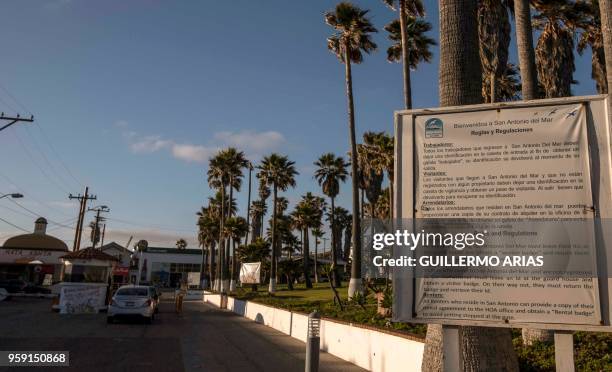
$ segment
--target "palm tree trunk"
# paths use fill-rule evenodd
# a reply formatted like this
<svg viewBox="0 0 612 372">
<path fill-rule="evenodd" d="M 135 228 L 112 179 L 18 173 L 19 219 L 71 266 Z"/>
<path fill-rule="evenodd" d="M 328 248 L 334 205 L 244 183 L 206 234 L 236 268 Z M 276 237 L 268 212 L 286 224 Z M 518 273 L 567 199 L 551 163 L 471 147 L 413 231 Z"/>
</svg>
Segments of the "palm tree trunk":
<svg viewBox="0 0 612 372">
<path fill-rule="evenodd" d="M 209 288 L 214 289 L 214 285 L 216 276 L 215 271 L 215 251 L 216 245 L 214 241 L 210 244 L 209 250 L 208 261 L 209 261 L 208 265 L 209 273 Z"/>
<path fill-rule="evenodd" d="M 224 275 L 227 280 L 231 279 L 230 270 L 230 266 L 231 256 L 230 252 L 231 244 L 230 240 L 233 241 L 233 237 L 232 239 L 230 235 L 226 240 L 225 255 L 225 259 L 224 268 L 225 272 Z M 233 176 L 230 176 L 229 181 L 229 201 L 227 211 L 227 218 L 231 218 L 233 216 L 232 212 L 233 196 Z"/>
<path fill-rule="evenodd" d="M 201 246 L 202 250 L 201 262 L 200 273 L 200 287 L 204 287 L 201 284 L 204 279 L 206 276 L 206 272 L 207 254 L 208 250 L 204 249 L 207 248 L 203 245 Z"/>
<path fill-rule="evenodd" d="M 308 228 L 304 228 L 303 235 L 303 268 L 305 279 L 305 284 L 306 288 L 313 288 L 312 283 L 310 279 L 309 270 L 309 233 Z"/>
<path fill-rule="evenodd" d="M 331 199 L 331 222 L 330 220 L 331 228 L 330 227 L 331 235 L 331 245 L 330 254 L 333 268 L 332 273 L 332 278 L 335 287 L 339 287 L 341 284 L 339 275 L 337 267 L 337 261 L 336 242 L 337 238 L 336 234 L 335 211 L 335 201 L 333 197 L 329 199 Z"/>
<path fill-rule="evenodd" d="M 439 93 L 441 106 L 463 105 L 482 103 L 482 78 L 478 47 L 477 19 L 476 14 L 477 0 L 440 0 L 440 56 Z M 463 366 L 458 366 L 457 370 L 469 371 L 492 370 L 518 371 L 518 361 L 513 348 L 510 330 L 501 328 L 469 327 L 460 327 L 460 348 L 462 356 Z M 443 363 L 441 325 L 429 325 L 422 365 L 422 371 L 441 371 Z"/>
<path fill-rule="evenodd" d="M 315 242 L 314 261 L 314 273 L 315 283 L 317 283 L 319 282 L 318 271 L 318 267 L 317 269 L 318 263 L 318 242 L 319 244 L 318 238 L 319 237 L 315 236 Z"/>
<path fill-rule="evenodd" d="M 494 72 L 493 71 L 490 75 L 490 99 L 491 103 L 495 103 L 497 98 L 496 97 L 496 77 Z"/>
<path fill-rule="evenodd" d="M 600 12 L 601 26 L 603 38 L 604 49 L 606 70 L 609 105 L 608 109 L 609 121 L 612 122 L 612 14 L 610 14 L 610 9 L 612 9 L 612 0 L 599 0 Z"/>
<path fill-rule="evenodd" d="M 406 19 L 407 15 L 406 10 L 406 0 L 399 0 L 399 11 L 400 27 L 401 35 L 402 57 L 404 92 L 405 109 L 412 109 L 411 86 L 410 66 L 408 59 L 409 54 L 407 33 L 406 26 Z"/>
<path fill-rule="evenodd" d="M 225 246 L 224 233 L 225 207 L 225 185 L 222 185 L 221 196 L 220 224 L 219 251 L 219 255 L 217 265 L 217 272 L 218 276 L 217 281 L 216 290 L 220 292 L 224 290 L 222 284 L 225 278 L 224 276 Z"/>
<path fill-rule="evenodd" d="M 524 100 L 530 100 L 537 99 L 537 73 L 535 61 L 535 57 L 529 0 L 514 0 L 515 24 L 521 79 L 522 87 L 522 95 Z"/>
<path fill-rule="evenodd" d="M 354 103 L 353 99 L 352 78 L 351 65 L 349 53 L 349 48 L 345 46 L 345 69 L 346 87 L 348 102 L 349 130 L 350 134 L 351 160 L 352 212 L 352 233 L 353 259 L 351 263 L 351 278 L 349 283 L 348 294 L 351 298 L 355 292 L 363 292 L 361 274 L 361 234 L 359 208 L 359 193 L 358 164 L 356 138 Z M 340 288 L 340 283 L 337 270 L 336 268 L 335 273 L 338 280 L 336 284 Z M 336 252 L 334 252 L 334 262 L 336 259 Z"/>
<path fill-rule="evenodd" d="M 275 293 L 276 289 L 277 259 L 277 235 L 276 231 L 277 207 L 277 187 L 274 183 L 273 190 L 273 206 L 272 229 L 272 247 L 271 251 L 270 274 L 270 279 L 268 293 Z"/>
<path fill-rule="evenodd" d="M 251 201 L 251 182 L 252 172 L 253 168 L 252 165 L 249 165 L 249 170 L 248 187 L 247 208 L 246 220 L 247 224 L 247 228 L 245 237 L 244 244 L 245 245 L 249 244 L 249 231 L 251 227 L 250 224 L 251 219 L 250 215 Z"/>
</svg>

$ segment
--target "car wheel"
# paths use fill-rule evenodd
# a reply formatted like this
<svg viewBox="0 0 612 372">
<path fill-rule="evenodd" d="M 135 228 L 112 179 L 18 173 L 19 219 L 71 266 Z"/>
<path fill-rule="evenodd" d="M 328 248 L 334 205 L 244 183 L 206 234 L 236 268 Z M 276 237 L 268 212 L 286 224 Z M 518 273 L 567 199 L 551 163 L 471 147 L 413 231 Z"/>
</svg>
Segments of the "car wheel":
<svg viewBox="0 0 612 372">
<path fill-rule="evenodd" d="M 107 323 L 109 324 L 113 324 L 114 322 L 114 320 L 112 316 L 108 316 L 107 319 Z"/>
</svg>

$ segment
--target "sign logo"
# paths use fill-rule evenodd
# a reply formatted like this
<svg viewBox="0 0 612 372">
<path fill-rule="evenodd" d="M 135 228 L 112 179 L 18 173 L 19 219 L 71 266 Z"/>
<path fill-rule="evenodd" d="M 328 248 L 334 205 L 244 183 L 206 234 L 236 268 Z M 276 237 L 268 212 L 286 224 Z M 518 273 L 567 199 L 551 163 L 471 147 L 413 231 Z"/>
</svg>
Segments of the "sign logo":
<svg viewBox="0 0 612 372">
<path fill-rule="evenodd" d="M 430 118 L 432 119 L 428 119 L 425 123 L 425 138 L 443 138 L 443 121 L 437 118 Z"/>
</svg>

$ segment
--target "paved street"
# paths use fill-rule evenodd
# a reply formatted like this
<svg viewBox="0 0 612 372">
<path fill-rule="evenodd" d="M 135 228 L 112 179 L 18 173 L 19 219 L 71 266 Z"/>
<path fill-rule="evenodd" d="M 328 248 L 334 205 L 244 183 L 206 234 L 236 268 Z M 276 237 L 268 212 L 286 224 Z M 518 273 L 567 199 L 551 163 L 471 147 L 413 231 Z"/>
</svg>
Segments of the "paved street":
<svg viewBox="0 0 612 372">
<path fill-rule="evenodd" d="M 49 300 L 15 298 L 9 301 L 0 302 L 0 350 L 69 350 L 71 368 L 54 368 L 59 371 L 124 371 L 141 369 L 152 371 L 303 371 L 305 344 L 270 328 L 199 302 L 186 302 L 184 314 L 179 316 L 172 312 L 173 303 L 163 303 L 153 325 L 147 325 L 136 322 L 113 324 L 106 324 L 106 314 L 64 315 L 51 312 Z M 358 371 L 362 369 L 325 353 L 321 353 L 321 371 Z M 9 369 L 0 367 L 1 372 Z M 20 371 L 29 370 L 21 367 Z"/>
</svg>

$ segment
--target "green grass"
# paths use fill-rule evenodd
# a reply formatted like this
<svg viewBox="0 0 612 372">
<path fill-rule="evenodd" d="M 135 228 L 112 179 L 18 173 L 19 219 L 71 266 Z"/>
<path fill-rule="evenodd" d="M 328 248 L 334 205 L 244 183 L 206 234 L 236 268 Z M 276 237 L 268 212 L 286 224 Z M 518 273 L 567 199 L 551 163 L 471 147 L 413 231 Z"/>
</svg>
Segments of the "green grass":
<svg viewBox="0 0 612 372">
<path fill-rule="evenodd" d="M 372 294 L 368 296 L 363 306 L 348 301 L 347 287 L 337 288 L 343 304 L 344 308 L 343 312 L 338 305 L 334 303 L 334 295 L 328 283 L 314 283 L 312 289 L 306 289 L 304 285 L 294 285 L 294 290 L 288 290 L 286 285 L 277 285 L 277 292 L 273 295 L 268 294 L 266 286 L 259 286 L 257 292 L 252 292 L 250 288 L 239 288 L 233 295 L 238 299 L 251 301 L 296 312 L 307 313 L 317 310 L 322 316 L 347 322 L 366 325 L 388 330 L 393 330 L 420 336 L 425 336 L 426 326 L 403 323 L 393 323 L 389 319 L 377 314 L 377 304 Z"/>
</svg>

